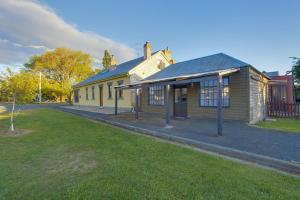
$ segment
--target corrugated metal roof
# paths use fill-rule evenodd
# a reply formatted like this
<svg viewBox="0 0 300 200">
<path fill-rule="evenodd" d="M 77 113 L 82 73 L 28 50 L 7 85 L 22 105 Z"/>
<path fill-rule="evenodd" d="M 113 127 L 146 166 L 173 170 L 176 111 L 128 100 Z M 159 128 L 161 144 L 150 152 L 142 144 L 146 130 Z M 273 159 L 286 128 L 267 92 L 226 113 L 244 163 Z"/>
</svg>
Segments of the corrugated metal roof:
<svg viewBox="0 0 300 200">
<path fill-rule="evenodd" d="M 227 55 L 223 53 L 219 53 L 217 54 L 216 54 L 191 60 L 181 62 L 174 64 L 173 64 L 159 72 L 158 72 L 147 78 L 143 80 L 146 80 L 165 79 L 184 76 L 209 72 L 215 71 L 219 71 L 228 69 L 245 67 L 250 66 L 249 64 Z"/>
<path fill-rule="evenodd" d="M 140 57 L 123 63 L 116 66 L 117 67 L 113 70 L 109 70 L 107 69 L 81 82 L 74 86 L 76 87 L 83 86 L 93 82 L 103 80 L 112 77 L 117 76 L 128 73 L 130 70 L 139 64 L 144 61 L 144 57 Z"/>
</svg>

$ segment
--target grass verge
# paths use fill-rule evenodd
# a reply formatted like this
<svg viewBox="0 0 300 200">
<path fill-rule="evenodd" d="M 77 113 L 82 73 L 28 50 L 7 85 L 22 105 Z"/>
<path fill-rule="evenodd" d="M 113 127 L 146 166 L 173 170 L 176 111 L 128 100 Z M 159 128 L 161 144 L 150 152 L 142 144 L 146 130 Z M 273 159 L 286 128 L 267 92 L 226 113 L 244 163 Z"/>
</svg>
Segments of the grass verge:
<svg viewBox="0 0 300 200">
<path fill-rule="evenodd" d="M 277 130 L 283 131 L 286 131 L 295 133 L 299 133 L 300 135 L 300 119 L 282 118 L 276 118 L 276 121 L 262 121 L 256 124 L 258 127 Z"/>
</svg>

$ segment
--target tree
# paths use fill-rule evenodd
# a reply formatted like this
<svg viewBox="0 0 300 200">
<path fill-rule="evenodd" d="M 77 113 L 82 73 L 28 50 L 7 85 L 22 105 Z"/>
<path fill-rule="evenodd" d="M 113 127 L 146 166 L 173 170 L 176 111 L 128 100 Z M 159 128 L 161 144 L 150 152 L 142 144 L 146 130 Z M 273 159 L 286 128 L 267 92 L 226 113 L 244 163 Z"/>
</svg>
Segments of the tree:
<svg viewBox="0 0 300 200">
<path fill-rule="evenodd" d="M 109 52 L 107 51 L 109 50 L 105 50 L 104 53 L 104 55 L 102 60 L 102 64 L 105 69 L 106 69 L 110 66 L 111 62 L 111 56 Z"/>
<path fill-rule="evenodd" d="M 13 73 L 8 67 L 5 74 L 2 76 L 1 87 L 1 100 L 4 101 L 12 101 L 13 98 L 15 98 L 17 102 L 23 103 L 28 102 L 34 102 L 36 98 L 38 86 L 38 76 L 30 72 L 25 71 L 21 70 L 21 71 L 17 73 Z"/>
<path fill-rule="evenodd" d="M 294 62 L 292 69 L 292 72 L 295 79 L 298 84 L 300 84 L 300 58 L 295 57 L 291 58 L 295 61 Z"/>
<path fill-rule="evenodd" d="M 92 57 L 88 54 L 86 54 L 80 51 L 73 51 L 69 49 L 65 48 L 58 48 L 53 51 L 49 51 L 41 55 L 31 57 L 30 61 L 24 65 L 25 69 L 28 71 L 36 72 L 41 71 L 45 78 L 54 81 L 58 84 L 59 88 L 55 88 L 60 92 L 60 100 L 62 101 L 63 96 L 66 96 L 69 101 L 71 100 L 72 83 L 73 85 L 81 81 L 94 74 L 92 67 Z"/>
<path fill-rule="evenodd" d="M 300 58 L 294 57 L 291 58 L 295 61 L 294 62 L 292 69 L 292 73 L 296 82 L 297 86 L 296 84 L 296 94 L 299 98 L 300 96 Z"/>
</svg>

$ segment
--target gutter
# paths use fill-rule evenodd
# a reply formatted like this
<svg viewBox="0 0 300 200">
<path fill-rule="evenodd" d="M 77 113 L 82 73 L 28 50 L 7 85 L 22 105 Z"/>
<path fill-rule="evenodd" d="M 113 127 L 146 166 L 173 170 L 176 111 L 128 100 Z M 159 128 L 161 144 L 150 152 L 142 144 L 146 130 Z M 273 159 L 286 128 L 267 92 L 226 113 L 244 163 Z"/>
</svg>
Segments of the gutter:
<svg viewBox="0 0 300 200">
<path fill-rule="evenodd" d="M 229 68 L 231 69 L 215 71 L 210 72 L 206 72 L 194 74 L 179 76 L 170 77 L 166 78 L 158 79 L 147 80 L 139 82 L 138 84 L 150 83 L 166 81 L 174 79 L 184 79 L 195 78 L 205 76 L 216 75 L 214 74 L 224 75 L 235 72 L 240 71 L 240 68 Z"/>
</svg>

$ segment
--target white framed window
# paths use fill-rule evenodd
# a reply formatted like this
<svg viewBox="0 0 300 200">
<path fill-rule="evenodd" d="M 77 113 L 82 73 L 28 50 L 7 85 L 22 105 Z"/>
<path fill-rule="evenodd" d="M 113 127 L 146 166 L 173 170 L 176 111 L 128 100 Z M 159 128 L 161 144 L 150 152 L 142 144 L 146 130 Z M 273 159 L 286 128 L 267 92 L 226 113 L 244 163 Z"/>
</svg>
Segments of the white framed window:
<svg viewBox="0 0 300 200">
<path fill-rule="evenodd" d="M 95 86 L 92 86 L 92 100 L 95 100 Z"/>
<path fill-rule="evenodd" d="M 198 104 L 202 107 L 216 107 L 218 104 L 218 95 L 217 84 L 217 80 L 206 80 L 200 82 L 200 104 Z M 229 82 L 229 77 L 224 77 L 223 80 L 223 86 L 222 99 L 223 107 L 229 107 Z"/>
<path fill-rule="evenodd" d="M 122 89 L 118 89 L 118 98 L 123 98 L 123 90 Z M 124 81 L 122 80 L 118 81 L 117 82 L 118 86 L 124 85 Z"/>
<path fill-rule="evenodd" d="M 163 86 L 151 86 L 150 88 L 149 86 L 149 91 L 148 95 L 149 99 L 149 105 L 165 105 L 165 87 Z"/>
<path fill-rule="evenodd" d="M 112 83 L 110 82 L 111 83 L 107 83 L 108 91 L 108 99 L 111 99 L 112 97 Z"/>
<path fill-rule="evenodd" d="M 89 99 L 88 94 L 88 87 L 86 87 L 86 100 L 88 100 Z"/>
</svg>

